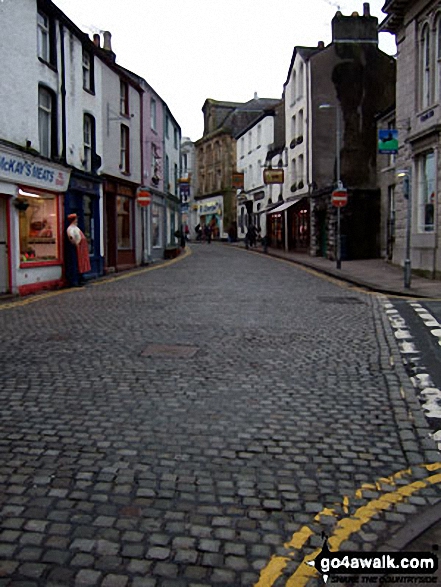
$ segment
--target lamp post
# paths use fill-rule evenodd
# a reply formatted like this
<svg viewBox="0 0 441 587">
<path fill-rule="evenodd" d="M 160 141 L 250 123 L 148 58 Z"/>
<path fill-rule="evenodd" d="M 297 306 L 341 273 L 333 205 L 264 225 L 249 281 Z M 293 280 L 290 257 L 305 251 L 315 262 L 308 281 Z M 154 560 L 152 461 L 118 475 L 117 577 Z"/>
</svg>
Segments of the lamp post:
<svg viewBox="0 0 441 587">
<path fill-rule="evenodd" d="M 404 197 L 407 201 L 406 228 L 406 241 L 405 248 L 404 271 L 404 287 L 408 289 L 411 287 L 411 246 L 411 232 L 412 210 L 412 194 L 411 173 L 411 169 L 397 171 L 397 176 L 403 179 L 403 193 Z"/>
<path fill-rule="evenodd" d="M 319 105 L 319 109 L 328 109 L 335 108 L 336 112 L 336 178 L 337 190 L 343 190 L 343 184 L 341 180 L 341 108 L 339 103 L 335 106 L 327 103 Z M 336 251 L 336 268 L 341 270 L 341 207 L 337 205 L 337 228 Z"/>
</svg>

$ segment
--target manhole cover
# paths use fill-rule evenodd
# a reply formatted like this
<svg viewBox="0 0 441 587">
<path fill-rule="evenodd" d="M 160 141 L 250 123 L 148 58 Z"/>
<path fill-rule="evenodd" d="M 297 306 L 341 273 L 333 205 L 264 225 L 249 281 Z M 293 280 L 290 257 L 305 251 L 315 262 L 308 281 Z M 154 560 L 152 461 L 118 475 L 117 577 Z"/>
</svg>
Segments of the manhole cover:
<svg viewBox="0 0 441 587">
<path fill-rule="evenodd" d="M 363 301 L 356 297 L 347 297 L 349 296 L 343 297 L 321 296 L 320 295 L 317 299 L 318 301 L 326 303 L 343 304 L 364 304 L 364 301 Z"/>
<path fill-rule="evenodd" d="M 179 358 L 186 358 L 194 356 L 198 350 L 198 347 L 194 346 L 182 345 L 174 345 L 154 344 L 150 344 L 142 351 L 141 356 L 152 357 Z"/>
</svg>

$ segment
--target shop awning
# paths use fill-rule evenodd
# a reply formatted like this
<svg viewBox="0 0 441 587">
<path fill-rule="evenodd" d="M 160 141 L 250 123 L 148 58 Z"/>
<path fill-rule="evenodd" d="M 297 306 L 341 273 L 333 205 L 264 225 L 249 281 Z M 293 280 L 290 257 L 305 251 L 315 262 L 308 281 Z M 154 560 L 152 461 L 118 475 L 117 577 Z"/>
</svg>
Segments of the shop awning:
<svg viewBox="0 0 441 587">
<path fill-rule="evenodd" d="M 283 211 L 295 204 L 303 198 L 297 198 L 286 202 L 267 212 L 269 214 L 278 213 Z"/>
</svg>

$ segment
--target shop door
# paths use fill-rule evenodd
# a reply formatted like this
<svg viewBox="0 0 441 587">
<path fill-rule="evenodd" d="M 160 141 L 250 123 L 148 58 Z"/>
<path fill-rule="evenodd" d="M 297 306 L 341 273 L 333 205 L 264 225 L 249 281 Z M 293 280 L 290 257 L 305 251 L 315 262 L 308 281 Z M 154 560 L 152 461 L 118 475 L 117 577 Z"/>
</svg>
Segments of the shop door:
<svg viewBox="0 0 441 587">
<path fill-rule="evenodd" d="M 1 197 L 0 198 L 0 294 L 7 293 L 9 290 L 9 280 L 8 257 L 7 228 L 6 211 L 6 199 Z"/>
</svg>

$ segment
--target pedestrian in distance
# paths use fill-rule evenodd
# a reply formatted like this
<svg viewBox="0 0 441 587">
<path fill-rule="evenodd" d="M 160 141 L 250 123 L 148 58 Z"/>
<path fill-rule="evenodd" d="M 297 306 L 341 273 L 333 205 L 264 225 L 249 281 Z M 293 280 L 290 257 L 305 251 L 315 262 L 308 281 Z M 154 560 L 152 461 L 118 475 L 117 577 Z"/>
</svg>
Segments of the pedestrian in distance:
<svg viewBox="0 0 441 587">
<path fill-rule="evenodd" d="M 212 231 L 210 226 L 209 225 L 205 225 L 205 227 L 204 232 L 207 243 L 208 244 L 212 243 L 211 242 Z"/>
<path fill-rule="evenodd" d="M 202 238 L 202 229 L 200 224 L 198 223 L 195 228 L 196 236 L 196 240 L 197 242 L 201 242 Z"/>
<path fill-rule="evenodd" d="M 69 224 L 67 231 L 67 236 L 70 243 L 75 247 L 77 266 L 79 277 L 78 285 L 84 285 L 85 281 L 84 274 L 90 271 L 91 267 L 89 253 L 89 246 L 85 236 L 78 226 L 78 218 L 77 214 L 71 214 L 67 217 Z"/>
</svg>

